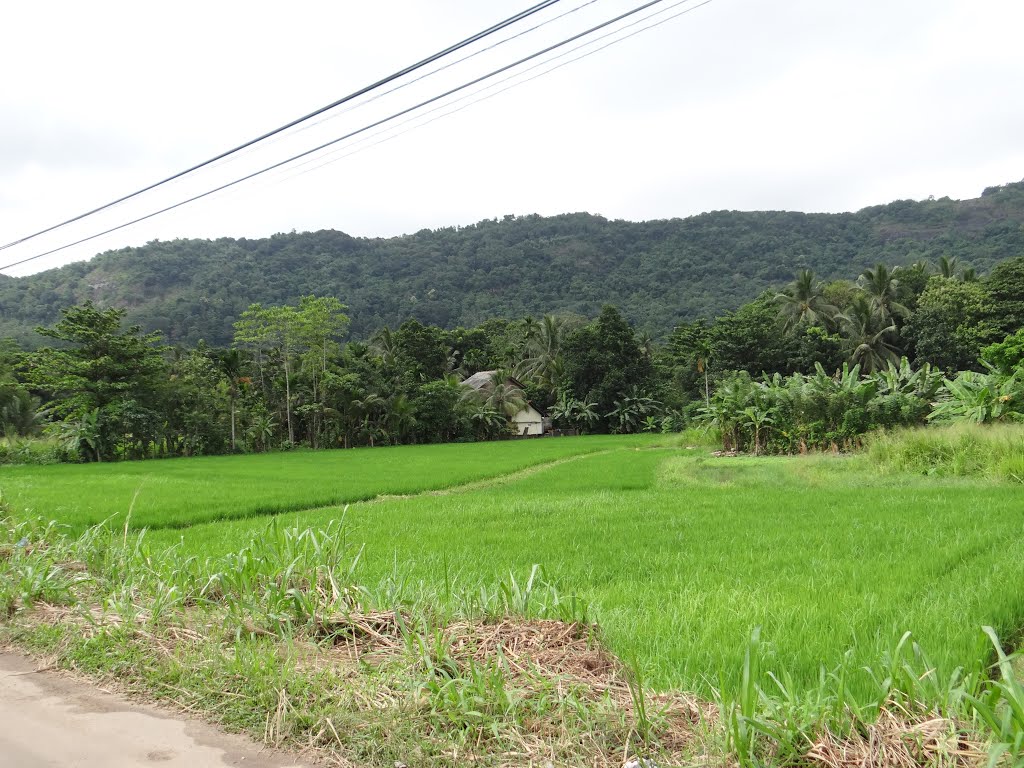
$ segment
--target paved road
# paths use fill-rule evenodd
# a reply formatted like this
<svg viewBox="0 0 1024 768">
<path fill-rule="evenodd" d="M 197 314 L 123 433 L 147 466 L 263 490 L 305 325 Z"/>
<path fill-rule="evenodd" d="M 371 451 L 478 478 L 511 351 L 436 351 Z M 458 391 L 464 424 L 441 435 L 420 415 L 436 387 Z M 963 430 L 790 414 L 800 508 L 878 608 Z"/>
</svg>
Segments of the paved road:
<svg viewBox="0 0 1024 768">
<path fill-rule="evenodd" d="M 168 768 L 221 768 L 225 766 L 244 766 L 248 768 L 302 768 L 306 765 L 279 753 L 273 753 L 242 737 L 225 734 L 205 724 L 169 715 L 155 708 L 139 705 L 52 672 L 37 672 L 34 662 L 20 655 L 0 653 L 0 767 L 7 768 L 134 768 L 142 766 Z"/>
</svg>

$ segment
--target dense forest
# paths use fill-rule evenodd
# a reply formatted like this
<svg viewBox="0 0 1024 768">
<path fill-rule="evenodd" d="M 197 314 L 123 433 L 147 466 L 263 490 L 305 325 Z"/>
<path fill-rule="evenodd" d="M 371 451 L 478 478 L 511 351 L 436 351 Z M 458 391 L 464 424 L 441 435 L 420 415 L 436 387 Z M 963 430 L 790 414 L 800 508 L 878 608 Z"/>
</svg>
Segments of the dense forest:
<svg viewBox="0 0 1024 768">
<path fill-rule="evenodd" d="M 493 318 L 474 326 L 448 329 L 409 318 L 394 328 L 385 325 L 367 340 L 350 339 L 350 310 L 335 296 L 304 295 L 295 304 L 251 304 L 232 320 L 230 346 L 168 346 L 158 332 L 124 324 L 127 311 L 87 302 L 64 308 L 57 323 L 37 329 L 47 346 L 24 350 L 9 338 L 0 348 L 0 418 L 6 439 L 0 447 L 0 461 L 92 461 L 233 452 L 491 439 L 513 435 L 512 417 L 529 402 L 546 413 L 555 429 L 589 432 L 677 431 L 696 424 L 717 428 L 728 448 L 784 453 L 852 448 L 871 430 L 955 419 L 981 423 L 1024 419 L 1024 255 L 1002 261 L 985 273 L 944 255 L 933 263 L 921 259 L 906 267 L 878 263 L 847 279 L 821 281 L 811 269 L 800 269 L 789 283 L 716 317 L 677 324 L 661 342 L 634 327 L 615 306 L 605 305 L 594 318 L 554 314 L 510 320 Z M 488 386 L 475 390 L 462 382 L 480 371 L 493 371 Z"/>
<path fill-rule="evenodd" d="M 679 323 L 713 318 L 786 283 L 804 268 L 826 280 L 847 277 L 879 263 L 894 267 L 952 257 L 984 274 L 1001 261 L 1024 253 L 1024 182 L 989 188 L 976 200 L 899 201 L 842 214 L 718 211 L 683 219 L 634 223 L 585 214 L 512 217 L 386 239 L 354 238 L 336 231 L 283 234 L 264 239 L 179 240 L 102 253 L 91 260 L 23 278 L 0 277 L 0 338 L 11 338 L 32 349 L 46 343 L 34 328 L 56 324 L 63 308 L 91 301 L 98 307 L 124 307 L 127 321 L 173 344 L 227 346 L 234 340 L 234 323 L 252 302 L 270 306 L 296 305 L 304 295 L 337 296 L 347 305 L 351 337 L 365 340 L 384 327 L 396 328 L 409 318 L 444 329 L 476 326 L 490 319 L 544 315 L 595 317 L 605 304 L 614 304 L 637 329 L 663 341 Z"/>
</svg>

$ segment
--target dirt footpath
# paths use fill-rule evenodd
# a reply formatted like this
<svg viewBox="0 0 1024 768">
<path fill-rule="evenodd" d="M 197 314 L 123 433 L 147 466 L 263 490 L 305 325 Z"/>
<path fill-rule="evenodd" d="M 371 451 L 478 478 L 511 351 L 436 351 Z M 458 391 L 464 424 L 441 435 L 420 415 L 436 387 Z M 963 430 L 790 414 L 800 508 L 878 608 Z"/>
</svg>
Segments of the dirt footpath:
<svg viewBox="0 0 1024 768">
<path fill-rule="evenodd" d="M 244 766 L 248 768 L 307 768 L 308 764 L 265 749 L 243 737 L 225 734 L 203 723 L 170 715 L 155 708 L 136 704 L 51 672 L 37 672 L 35 663 L 23 656 L 0 652 L 0 765 L 4 768 L 134 768 L 138 766 L 159 766 L 169 768 L 220 768 L 224 766 Z"/>
</svg>

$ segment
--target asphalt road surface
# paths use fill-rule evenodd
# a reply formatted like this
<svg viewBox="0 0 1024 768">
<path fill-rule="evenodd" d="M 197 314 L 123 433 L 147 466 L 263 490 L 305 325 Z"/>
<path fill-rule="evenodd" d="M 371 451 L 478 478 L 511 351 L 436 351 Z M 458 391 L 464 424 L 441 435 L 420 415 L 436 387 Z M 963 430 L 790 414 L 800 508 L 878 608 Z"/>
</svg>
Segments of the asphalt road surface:
<svg viewBox="0 0 1024 768">
<path fill-rule="evenodd" d="M 221 768 L 225 766 L 252 768 L 309 768 L 296 758 L 270 751 L 243 737 L 225 734 L 206 724 L 168 714 L 156 708 L 137 704 L 53 672 L 38 672 L 35 662 L 23 656 L 0 652 L 0 768 L 156 768 Z"/>
</svg>

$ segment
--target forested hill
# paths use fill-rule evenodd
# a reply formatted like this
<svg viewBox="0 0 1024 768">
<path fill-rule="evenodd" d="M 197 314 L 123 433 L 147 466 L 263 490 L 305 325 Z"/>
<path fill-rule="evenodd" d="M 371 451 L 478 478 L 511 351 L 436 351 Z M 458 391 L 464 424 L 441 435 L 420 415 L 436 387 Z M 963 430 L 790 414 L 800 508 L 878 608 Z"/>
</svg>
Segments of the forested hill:
<svg viewBox="0 0 1024 768">
<path fill-rule="evenodd" d="M 385 324 L 394 327 L 410 317 L 445 327 L 472 326 L 488 318 L 563 313 L 594 316 L 605 302 L 616 305 L 638 326 L 658 338 L 680 321 L 721 313 L 791 280 L 799 268 L 812 268 L 821 278 L 846 277 L 880 261 L 892 266 L 947 255 L 984 273 L 996 261 L 1024 254 L 1024 182 L 989 188 L 976 200 L 899 201 L 844 214 L 810 214 L 790 212 L 712 212 L 684 219 L 641 222 L 614 221 L 588 214 L 512 217 L 386 239 L 354 238 L 334 230 L 276 235 L 266 239 L 176 240 L 103 253 L 88 261 L 18 279 L 0 276 L 0 337 L 13 337 L 29 347 L 41 342 L 31 329 L 57 321 L 60 309 L 91 298 L 104 305 L 128 307 L 128 319 L 148 330 L 160 329 L 169 342 L 229 344 L 234 320 L 251 303 L 294 304 L 302 294 L 335 295 L 348 305 L 354 337 L 365 337 Z"/>
</svg>

